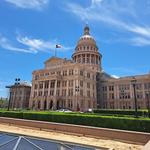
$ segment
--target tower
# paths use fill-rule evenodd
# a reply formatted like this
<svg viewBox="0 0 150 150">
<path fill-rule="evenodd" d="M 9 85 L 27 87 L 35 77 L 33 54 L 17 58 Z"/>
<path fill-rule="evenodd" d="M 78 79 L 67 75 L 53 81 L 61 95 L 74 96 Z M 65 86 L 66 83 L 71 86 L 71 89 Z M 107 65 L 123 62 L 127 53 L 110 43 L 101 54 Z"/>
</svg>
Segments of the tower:
<svg viewBox="0 0 150 150">
<path fill-rule="evenodd" d="M 102 55 L 98 52 L 98 48 L 96 44 L 96 42 L 92 36 L 90 34 L 90 29 L 87 25 L 84 27 L 84 31 L 83 35 L 82 35 L 77 43 L 77 45 L 75 49 L 75 51 L 72 56 L 73 61 L 75 62 L 84 64 L 90 66 L 95 70 L 98 72 L 102 71 L 101 70 L 101 61 Z"/>
</svg>

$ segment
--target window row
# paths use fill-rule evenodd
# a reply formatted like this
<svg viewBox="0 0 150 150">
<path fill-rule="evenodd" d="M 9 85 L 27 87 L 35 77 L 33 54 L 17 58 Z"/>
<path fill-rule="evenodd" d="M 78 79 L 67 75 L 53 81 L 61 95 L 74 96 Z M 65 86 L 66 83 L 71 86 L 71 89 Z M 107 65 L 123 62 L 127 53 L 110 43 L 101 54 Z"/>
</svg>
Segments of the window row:
<svg viewBox="0 0 150 150">
<path fill-rule="evenodd" d="M 39 79 L 41 77 L 46 77 L 50 75 L 61 75 L 65 76 L 69 75 L 73 75 L 74 73 L 73 69 L 69 70 L 66 70 L 54 72 L 44 73 L 36 75 L 34 77 L 35 80 Z"/>
<path fill-rule="evenodd" d="M 68 91 L 68 95 L 67 95 L 67 91 L 68 90 L 64 89 L 62 90 L 62 94 L 60 94 L 60 90 L 56 90 L 56 96 L 69 96 L 73 96 L 73 89 L 69 89 Z M 35 90 L 33 97 L 42 96 L 48 96 L 48 91 L 44 91 L 44 94 L 43 91 L 36 92 Z M 88 89 L 87 93 L 87 97 L 91 97 L 95 98 L 95 95 L 94 92 L 92 96 L 91 93 Z M 52 96 L 54 96 L 54 90 L 50 90 L 50 91 L 49 95 Z M 83 91 L 83 89 L 81 89 L 79 94 L 81 95 L 79 96 L 84 96 Z"/>
<path fill-rule="evenodd" d="M 76 49 L 78 50 L 92 50 L 96 51 L 97 49 L 95 47 L 91 46 L 81 46 Z"/>
</svg>

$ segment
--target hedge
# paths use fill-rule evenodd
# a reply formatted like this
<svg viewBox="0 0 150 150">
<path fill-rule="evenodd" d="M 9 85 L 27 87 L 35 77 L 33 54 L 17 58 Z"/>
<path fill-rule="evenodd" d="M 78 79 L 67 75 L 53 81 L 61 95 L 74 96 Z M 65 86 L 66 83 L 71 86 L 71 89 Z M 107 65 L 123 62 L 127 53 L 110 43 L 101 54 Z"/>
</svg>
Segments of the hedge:
<svg viewBox="0 0 150 150">
<path fill-rule="evenodd" d="M 27 112 L 22 112 L 4 111 L 0 111 L 0 116 L 3 117 L 8 117 L 24 119 L 35 120 L 52 122 L 63 123 L 81 125 L 91 126 L 100 127 L 109 128 L 127 130 L 137 131 L 146 132 L 150 132 L 150 119 L 135 118 L 123 117 L 108 116 L 92 115 L 79 114 L 71 113 L 73 114 L 63 113 L 53 113 Z"/>
<path fill-rule="evenodd" d="M 94 113 L 103 114 L 107 114 L 112 115 L 116 114 L 121 115 L 133 115 L 134 116 L 135 114 L 135 110 L 111 110 L 101 109 L 97 109 L 99 110 L 94 110 Z M 140 110 L 137 111 L 138 116 L 148 116 L 148 111 Z"/>
</svg>

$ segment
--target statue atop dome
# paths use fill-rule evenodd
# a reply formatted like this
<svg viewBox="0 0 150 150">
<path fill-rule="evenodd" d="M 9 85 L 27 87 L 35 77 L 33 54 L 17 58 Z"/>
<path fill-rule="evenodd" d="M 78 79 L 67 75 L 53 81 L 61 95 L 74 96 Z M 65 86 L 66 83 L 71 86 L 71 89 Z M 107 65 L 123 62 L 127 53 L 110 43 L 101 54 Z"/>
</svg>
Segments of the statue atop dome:
<svg viewBox="0 0 150 150">
<path fill-rule="evenodd" d="M 90 30 L 87 24 L 84 28 L 84 35 L 90 35 L 89 30 L 90 32 Z"/>
</svg>

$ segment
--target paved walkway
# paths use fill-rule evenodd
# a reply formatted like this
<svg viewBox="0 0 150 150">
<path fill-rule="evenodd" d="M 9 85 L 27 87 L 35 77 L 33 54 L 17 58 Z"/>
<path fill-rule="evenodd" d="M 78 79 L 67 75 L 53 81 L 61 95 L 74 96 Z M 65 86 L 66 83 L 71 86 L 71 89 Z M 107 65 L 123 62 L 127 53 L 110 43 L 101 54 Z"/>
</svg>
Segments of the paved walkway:
<svg viewBox="0 0 150 150">
<path fill-rule="evenodd" d="M 143 146 L 144 145 L 139 145 L 126 143 L 119 141 L 112 140 L 108 139 L 98 138 L 94 138 L 77 135 L 74 135 L 63 133 L 52 131 L 41 131 L 37 129 L 33 129 L 24 127 L 16 126 L 10 126 L 6 124 L 0 124 L 0 131 L 4 132 L 20 134 L 30 136 L 45 138 L 49 139 L 58 140 L 62 141 L 75 143 L 88 145 L 91 146 L 104 147 L 108 148 L 112 148 L 114 150 L 141 150 Z"/>
</svg>

